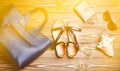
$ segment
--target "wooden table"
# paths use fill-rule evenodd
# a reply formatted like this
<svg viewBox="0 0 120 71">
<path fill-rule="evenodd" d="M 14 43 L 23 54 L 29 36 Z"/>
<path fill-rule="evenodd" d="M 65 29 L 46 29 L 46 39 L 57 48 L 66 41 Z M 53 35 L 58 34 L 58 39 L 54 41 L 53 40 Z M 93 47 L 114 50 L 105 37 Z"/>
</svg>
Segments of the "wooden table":
<svg viewBox="0 0 120 71">
<path fill-rule="evenodd" d="M 13 4 L 23 15 L 30 11 L 31 10 L 37 7 L 44 7 L 48 12 L 48 20 L 45 26 L 42 31 L 42 33 L 52 40 L 51 34 L 50 32 L 51 26 L 54 22 L 56 20 L 68 20 L 76 24 L 79 24 L 82 30 L 82 31 L 79 36 L 81 37 L 79 39 L 80 49 L 78 53 L 75 58 L 71 59 L 70 59 L 66 57 L 62 58 L 58 58 L 56 57 L 53 49 L 49 49 L 41 56 L 40 56 L 28 66 L 23 69 L 19 69 L 15 63 L 8 54 L 3 46 L 1 46 L 0 51 L 0 71 L 63 71 L 61 70 L 66 71 L 120 71 L 120 27 L 119 29 L 120 25 L 120 0 L 85 0 L 91 8 L 95 11 L 97 16 L 100 17 L 101 17 L 104 11 L 109 10 L 111 14 L 113 20 L 116 24 L 118 28 L 117 31 L 109 31 L 107 28 L 106 24 L 102 22 L 100 22 L 93 24 L 86 24 L 81 21 L 81 20 L 73 10 L 74 6 L 80 2 L 79 0 L 43 0 L 45 1 L 41 0 L 0 0 L 0 9 L 1 11 L 10 4 Z M 99 50 L 96 47 L 98 43 L 99 37 L 100 39 L 99 32 L 103 32 L 108 33 L 112 36 L 115 36 L 115 39 L 113 45 L 115 56 L 111 57 L 109 57 L 105 55 Z M 32 20 L 31 23 L 35 21 L 33 20 Z"/>
</svg>

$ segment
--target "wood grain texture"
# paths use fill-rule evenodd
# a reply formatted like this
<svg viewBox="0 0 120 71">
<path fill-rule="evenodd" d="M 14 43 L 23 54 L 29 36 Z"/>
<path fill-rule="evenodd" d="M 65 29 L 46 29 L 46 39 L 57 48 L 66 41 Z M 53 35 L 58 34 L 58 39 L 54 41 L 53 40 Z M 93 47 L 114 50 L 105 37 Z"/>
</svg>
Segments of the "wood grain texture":
<svg viewBox="0 0 120 71">
<path fill-rule="evenodd" d="M 73 9 L 77 3 L 78 4 L 81 0 L 38 0 L 0 0 L 0 11 L 1 11 L 10 4 L 12 4 L 24 15 L 26 14 L 33 9 L 39 7 L 43 7 L 47 10 L 48 14 L 48 20 L 45 26 L 42 30 L 41 32 L 51 40 L 52 40 L 51 33 L 51 27 L 55 20 L 68 20 L 73 23 L 81 25 L 80 26 L 80 27 L 82 30 L 78 36 L 79 36 L 79 41 L 80 49 L 78 53 L 75 58 L 71 59 L 70 59 L 67 57 L 62 58 L 58 58 L 56 57 L 53 49 L 48 49 L 44 54 L 40 56 L 34 61 L 29 65 L 23 69 L 19 69 L 18 67 L 6 51 L 4 47 L 1 43 L 0 46 L 0 71 L 63 71 L 61 70 L 66 71 L 120 71 L 120 0 L 85 0 L 89 5 L 96 13 L 97 17 L 100 17 L 99 22 L 97 22 L 94 24 L 86 24 L 82 22 L 82 21 L 73 10 Z M 100 36 L 99 34 L 100 32 L 104 32 L 116 37 L 113 44 L 113 48 L 115 53 L 115 56 L 113 57 L 109 57 L 105 55 L 99 50 L 96 47 L 98 43 Z M 109 10 L 111 14 L 113 20 L 116 24 L 118 28 L 117 31 L 109 31 L 106 24 L 102 19 L 102 15 L 105 10 Z M 39 15 L 41 16 L 35 16 L 34 15 L 35 19 L 30 20 L 29 23 L 32 23 L 31 27 L 36 27 L 35 23 L 36 24 L 40 25 L 39 24 L 40 17 L 42 17 L 41 14 L 36 14 Z M 38 22 L 35 22 L 35 20 L 38 20 Z M 3 13 L 1 12 L 0 12 L 1 14 Z"/>
</svg>

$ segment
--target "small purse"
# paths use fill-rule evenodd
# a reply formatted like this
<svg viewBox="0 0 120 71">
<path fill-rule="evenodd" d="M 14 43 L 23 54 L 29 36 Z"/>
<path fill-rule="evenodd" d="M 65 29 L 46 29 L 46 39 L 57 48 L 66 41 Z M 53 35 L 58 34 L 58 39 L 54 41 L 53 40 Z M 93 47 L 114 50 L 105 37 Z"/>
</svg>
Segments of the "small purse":
<svg viewBox="0 0 120 71">
<path fill-rule="evenodd" d="M 90 8 L 88 4 L 84 1 L 83 1 L 75 7 L 74 10 L 82 20 L 85 24 L 91 17 L 95 15 L 95 12 L 91 9 L 93 8 Z"/>
<path fill-rule="evenodd" d="M 3 21 L 1 25 L 0 26 L 1 31 L 0 34 L 0 41 L 5 47 L 9 53 L 21 69 L 22 68 L 23 68 L 29 64 L 39 56 L 47 50 L 45 49 L 48 49 L 52 43 L 47 37 L 40 33 L 35 36 L 31 35 L 34 33 L 36 33 L 35 31 L 29 32 L 25 30 L 25 28 L 26 24 L 29 19 L 31 15 L 32 14 L 38 10 L 40 10 L 45 15 L 45 19 L 41 26 L 36 29 L 40 28 L 40 29 L 36 31 L 39 31 L 43 27 L 46 22 L 47 18 L 47 13 L 45 9 L 43 8 L 37 8 L 32 10 L 31 12 L 24 16 L 13 6 L 12 5 L 8 7 L 5 11 L 6 13 L 3 19 Z"/>
</svg>

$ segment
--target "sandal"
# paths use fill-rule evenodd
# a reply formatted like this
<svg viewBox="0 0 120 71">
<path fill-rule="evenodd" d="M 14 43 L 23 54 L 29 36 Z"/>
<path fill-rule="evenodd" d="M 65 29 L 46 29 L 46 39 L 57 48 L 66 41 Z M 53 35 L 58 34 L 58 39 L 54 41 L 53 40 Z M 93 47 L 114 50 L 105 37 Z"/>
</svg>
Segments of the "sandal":
<svg viewBox="0 0 120 71">
<path fill-rule="evenodd" d="M 108 25 L 107 25 L 109 30 L 114 31 L 112 30 L 117 30 L 117 26 L 116 25 L 112 20 L 111 15 L 110 17 L 110 12 L 109 11 L 105 11 L 103 15 L 104 20 L 108 21 Z"/>
<path fill-rule="evenodd" d="M 76 34 L 75 32 L 80 32 L 82 30 L 80 28 L 68 26 L 67 29 L 68 42 L 67 45 L 67 55 L 69 58 L 73 58 L 75 55 L 76 57 L 76 55 L 79 50 L 79 45 L 77 41 Z"/>
<path fill-rule="evenodd" d="M 63 24 L 63 22 L 57 21 L 53 24 L 51 31 L 53 40 L 53 44 L 55 49 L 55 52 L 56 56 L 61 58 L 65 56 L 66 54 L 65 39 L 64 41 L 65 35 L 65 28 Z"/>
</svg>

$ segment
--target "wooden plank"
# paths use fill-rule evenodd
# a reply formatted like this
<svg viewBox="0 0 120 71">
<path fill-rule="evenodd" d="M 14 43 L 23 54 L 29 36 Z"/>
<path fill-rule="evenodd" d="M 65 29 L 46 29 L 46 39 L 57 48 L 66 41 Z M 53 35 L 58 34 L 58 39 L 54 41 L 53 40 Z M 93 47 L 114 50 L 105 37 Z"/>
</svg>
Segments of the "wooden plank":
<svg viewBox="0 0 120 71">
<path fill-rule="evenodd" d="M 50 31 L 51 27 L 55 20 L 68 20 L 73 23 L 79 24 L 82 29 L 82 33 L 81 31 L 79 35 L 79 41 L 80 49 L 77 55 L 73 59 L 69 59 L 68 57 L 61 58 L 61 59 L 56 57 L 54 51 L 55 50 L 48 49 L 44 54 L 39 57 L 33 62 L 28 66 L 23 69 L 19 69 L 18 67 L 7 53 L 2 45 L 1 44 L 0 53 L 0 71 L 63 71 L 61 70 L 66 71 L 108 71 L 106 70 L 113 71 L 120 71 L 120 60 L 119 62 L 120 56 L 120 48 L 119 50 L 120 44 L 120 22 L 119 18 L 120 14 L 119 15 L 120 9 L 120 0 L 99 0 L 101 1 L 95 0 L 85 0 L 88 4 L 96 13 L 99 18 L 100 16 L 100 20 L 98 23 L 94 24 L 86 24 L 81 21 L 81 20 L 73 10 L 74 6 L 80 2 L 79 0 L 65 0 L 67 1 L 61 0 L 43 0 L 45 1 L 39 0 L 9 0 L 0 0 L 0 10 L 1 10 L 8 6 L 8 4 L 14 4 L 19 11 L 24 15 L 28 12 L 37 7 L 44 7 L 48 12 L 48 21 L 42 31 L 42 33 L 50 39 L 52 40 L 51 34 Z M 114 57 L 109 57 L 103 54 L 103 52 L 99 51 L 96 47 L 100 38 L 99 33 L 103 31 L 110 34 L 111 36 L 115 36 L 116 37 L 113 44 L 115 55 Z M 113 21 L 115 21 L 116 25 L 117 25 L 118 29 L 117 31 L 110 31 L 107 29 L 107 25 L 102 21 L 102 15 L 104 11 L 109 10 L 111 14 Z M 38 19 L 43 16 L 41 14 L 40 17 L 38 17 L 30 22 L 31 23 L 35 23 L 34 20 L 38 20 Z M 34 24 L 33 26 L 39 25 L 39 23 L 37 24 L 36 25 Z"/>
</svg>

